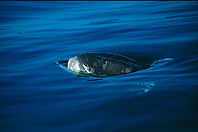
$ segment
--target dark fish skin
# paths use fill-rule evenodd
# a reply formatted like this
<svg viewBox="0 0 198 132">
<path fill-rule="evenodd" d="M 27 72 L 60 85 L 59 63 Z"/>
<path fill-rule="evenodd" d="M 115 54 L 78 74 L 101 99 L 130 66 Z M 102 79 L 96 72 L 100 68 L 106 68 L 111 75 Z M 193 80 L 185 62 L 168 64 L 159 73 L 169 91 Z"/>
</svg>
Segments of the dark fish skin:
<svg viewBox="0 0 198 132">
<path fill-rule="evenodd" d="M 86 53 L 84 54 L 76 56 L 79 58 L 80 63 L 90 67 L 94 69 L 96 69 L 95 70 L 94 74 L 111 76 L 115 75 L 119 75 L 134 72 L 140 70 L 146 69 L 150 67 L 151 66 L 144 66 L 140 64 L 134 60 L 131 59 L 123 56 L 113 54 L 101 53 Z M 126 72 L 126 70 L 128 67 L 131 71 L 130 72 Z M 105 70 L 104 68 L 105 66 Z M 122 72 L 123 71 L 125 72 Z"/>
</svg>

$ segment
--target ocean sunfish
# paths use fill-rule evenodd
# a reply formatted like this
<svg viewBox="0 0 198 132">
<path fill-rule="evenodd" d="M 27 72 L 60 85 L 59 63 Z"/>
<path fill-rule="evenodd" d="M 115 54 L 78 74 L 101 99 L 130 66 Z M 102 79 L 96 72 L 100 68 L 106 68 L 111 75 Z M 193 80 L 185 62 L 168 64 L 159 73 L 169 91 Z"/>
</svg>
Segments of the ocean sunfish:
<svg viewBox="0 0 198 132">
<path fill-rule="evenodd" d="M 106 53 L 83 53 L 85 54 L 81 54 L 69 59 L 70 60 L 61 61 L 57 61 L 54 63 L 58 64 L 61 68 L 66 69 L 79 76 L 87 76 L 102 77 L 113 76 L 131 73 L 140 70 L 146 69 L 150 67 L 149 65 L 143 65 L 132 59 L 131 58 L 119 55 Z"/>
</svg>

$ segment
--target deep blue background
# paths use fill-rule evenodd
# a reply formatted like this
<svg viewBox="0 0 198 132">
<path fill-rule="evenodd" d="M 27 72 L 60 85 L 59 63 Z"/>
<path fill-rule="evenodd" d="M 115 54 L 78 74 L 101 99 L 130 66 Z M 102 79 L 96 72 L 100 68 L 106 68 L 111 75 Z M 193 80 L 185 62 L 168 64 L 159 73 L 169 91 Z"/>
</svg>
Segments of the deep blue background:
<svg viewBox="0 0 198 132">
<path fill-rule="evenodd" d="M 197 128 L 198 116 L 198 103 L 197 99 L 198 95 L 198 73 L 197 69 L 198 59 L 197 26 L 198 22 L 197 5 L 197 1 L 165 1 L 145 2 L 141 1 L 137 2 L 132 1 L 124 2 L 102 2 L 98 1 L 92 2 L 35 2 L 6 2 L 0 1 L 0 131 L 3 132 L 71 132 L 112 132 L 180 132 L 195 132 Z M 113 77 L 108 77 L 101 80 L 93 81 L 92 78 L 81 78 L 63 70 L 53 63 L 55 61 L 68 59 L 76 55 L 87 52 L 106 52 L 119 54 L 127 56 L 146 64 L 151 64 L 155 61 L 166 58 L 172 58 L 172 60 L 160 62 L 149 69 L 125 75 Z"/>
</svg>

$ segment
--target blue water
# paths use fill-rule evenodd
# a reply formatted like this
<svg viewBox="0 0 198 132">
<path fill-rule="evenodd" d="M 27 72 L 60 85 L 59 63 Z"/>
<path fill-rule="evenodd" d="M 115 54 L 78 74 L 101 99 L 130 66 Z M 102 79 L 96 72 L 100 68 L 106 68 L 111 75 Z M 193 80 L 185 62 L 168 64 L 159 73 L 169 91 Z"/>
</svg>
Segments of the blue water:
<svg viewBox="0 0 198 132">
<path fill-rule="evenodd" d="M 198 47 L 198 16 L 197 7 L 198 5 L 196 1 L 151 1 L 145 2 L 141 1 L 115 2 L 117 1 L 105 2 L 100 1 L 88 2 L 68 2 L 64 1 L 60 2 L 42 2 L 38 1 L 28 2 L 20 2 L 14 1 L 10 2 L 0 1 L 0 131 L 3 132 L 114 132 L 195 132 L 198 128 Z M 103 78 L 102 80 L 77 76 L 58 67 L 54 62 L 58 60 L 66 60 L 76 55 L 89 52 L 103 52 L 118 54 L 129 57 L 145 64 L 152 64 L 157 61 L 151 68 L 124 75 Z"/>
</svg>

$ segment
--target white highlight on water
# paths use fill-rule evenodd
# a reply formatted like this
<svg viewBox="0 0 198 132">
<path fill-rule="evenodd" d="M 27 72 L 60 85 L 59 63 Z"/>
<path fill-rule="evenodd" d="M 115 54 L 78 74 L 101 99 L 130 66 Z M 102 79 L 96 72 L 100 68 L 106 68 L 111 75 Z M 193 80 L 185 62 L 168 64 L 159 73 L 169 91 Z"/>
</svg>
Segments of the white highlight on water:
<svg viewBox="0 0 198 132">
<path fill-rule="evenodd" d="M 161 59 L 154 62 L 151 66 L 164 62 L 172 61 L 174 59 L 172 58 L 163 58 L 165 59 Z"/>
</svg>

